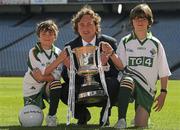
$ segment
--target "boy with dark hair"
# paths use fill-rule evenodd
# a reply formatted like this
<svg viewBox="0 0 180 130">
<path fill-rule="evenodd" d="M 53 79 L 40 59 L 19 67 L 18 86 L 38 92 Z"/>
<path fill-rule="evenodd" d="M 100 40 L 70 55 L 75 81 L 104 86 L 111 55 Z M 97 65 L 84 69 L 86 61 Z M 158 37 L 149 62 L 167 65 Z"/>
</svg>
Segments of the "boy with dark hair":
<svg viewBox="0 0 180 130">
<path fill-rule="evenodd" d="M 61 93 L 61 84 L 60 80 L 62 68 L 62 65 L 60 65 L 55 69 L 48 75 L 44 75 L 47 66 L 51 63 L 57 58 L 61 51 L 60 49 L 55 46 L 54 45 L 55 39 L 56 41 L 58 35 L 58 31 L 59 31 L 57 26 L 53 20 L 48 20 L 38 23 L 36 32 L 39 40 L 36 44 L 31 50 L 30 48 L 28 59 L 27 66 L 28 64 L 28 70 L 25 75 L 24 78 L 23 89 L 24 101 L 24 105 L 27 105 L 32 104 L 37 106 L 44 110 L 45 106 L 43 99 L 44 99 L 49 102 L 50 105 L 49 110 L 48 116 L 46 118 L 46 122 L 48 126 L 56 126 L 57 124 L 56 117 L 56 113 L 59 101 L 58 95 L 59 97 Z M 36 73 L 38 70 L 41 71 L 42 75 L 39 75 Z"/>
<path fill-rule="evenodd" d="M 133 79 L 134 85 L 133 93 L 133 97 L 135 100 L 135 127 L 148 127 L 148 120 L 150 116 L 152 105 L 155 100 L 155 104 L 154 108 L 156 112 L 161 110 L 165 102 L 167 91 L 168 78 L 171 74 L 164 49 L 160 41 L 155 37 L 152 34 L 149 30 L 153 22 L 153 16 L 152 12 L 150 8 L 147 4 L 140 4 L 131 10 L 130 15 L 130 20 L 132 27 L 132 33 L 122 38 L 121 42 L 120 42 L 116 52 L 117 54 L 113 53 L 113 49 L 107 44 L 103 50 L 111 54 L 110 58 L 116 66 L 121 68 L 121 63 L 123 63 L 124 68 L 124 74 L 130 74 Z M 119 105 L 119 114 L 118 121 L 114 127 L 121 128 L 126 128 L 126 114 L 129 101 L 132 91 L 125 86 L 122 86 L 122 80 L 120 84 L 121 85 L 120 90 L 118 103 Z M 161 84 L 160 94 L 155 98 L 156 90 L 156 83 L 159 77 Z M 127 88 L 126 94 L 121 90 Z"/>
</svg>

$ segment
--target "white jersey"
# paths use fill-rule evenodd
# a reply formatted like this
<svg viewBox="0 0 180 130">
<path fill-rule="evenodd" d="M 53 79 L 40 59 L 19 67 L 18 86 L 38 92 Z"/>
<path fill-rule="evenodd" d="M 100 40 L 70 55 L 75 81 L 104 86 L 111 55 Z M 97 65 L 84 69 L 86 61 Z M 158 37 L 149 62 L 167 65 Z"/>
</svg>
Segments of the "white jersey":
<svg viewBox="0 0 180 130">
<path fill-rule="evenodd" d="M 140 74 L 143 78 L 142 77 L 140 81 L 138 78 L 135 80 L 138 80 L 139 84 L 153 96 L 154 96 L 153 90 L 154 92 L 156 91 L 156 87 L 155 85 L 159 76 L 160 79 L 161 77 L 170 76 L 171 74 L 167 61 L 166 55 L 163 47 L 160 41 L 156 38 L 150 33 L 148 33 L 147 38 L 142 42 L 137 39 L 132 32 L 131 34 L 127 35 L 128 36 L 123 37 L 117 49 L 117 54 L 120 58 L 122 61 L 124 66 L 128 66 L 133 69 L 140 73 Z M 144 79 L 146 80 L 141 80 Z"/>
<path fill-rule="evenodd" d="M 53 45 L 51 50 L 43 50 L 40 45 L 40 43 L 37 43 L 36 46 L 29 51 L 29 55 L 27 60 L 28 70 L 25 74 L 24 78 L 23 87 L 23 93 L 24 97 L 26 97 L 39 93 L 46 82 L 42 82 L 40 83 L 35 80 L 32 76 L 31 71 L 36 68 L 39 68 L 41 71 L 43 75 L 44 72 L 46 67 L 55 60 L 61 51 L 61 50 Z M 60 80 L 62 70 L 62 66 L 61 64 L 50 74 L 52 74 L 55 80 Z"/>
</svg>

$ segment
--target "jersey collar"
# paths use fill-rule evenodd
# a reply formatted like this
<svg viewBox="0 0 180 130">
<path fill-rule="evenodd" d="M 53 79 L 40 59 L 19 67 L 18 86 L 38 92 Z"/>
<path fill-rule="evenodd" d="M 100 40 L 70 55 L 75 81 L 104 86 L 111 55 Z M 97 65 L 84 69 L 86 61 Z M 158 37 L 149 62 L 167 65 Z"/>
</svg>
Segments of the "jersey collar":
<svg viewBox="0 0 180 130">
<path fill-rule="evenodd" d="M 151 31 L 148 31 L 147 33 L 147 37 L 142 41 L 139 40 L 134 32 L 131 33 L 131 37 L 135 40 L 136 38 L 142 46 L 148 39 L 152 39 L 152 35 Z"/>
<path fill-rule="evenodd" d="M 50 59 L 51 58 L 53 53 L 55 53 L 55 47 L 53 43 L 51 49 L 51 54 L 48 56 L 47 54 L 41 46 L 40 42 L 37 42 L 36 46 L 35 47 L 40 51 L 38 52 L 43 53 L 47 56 L 46 57 Z"/>
</svg>

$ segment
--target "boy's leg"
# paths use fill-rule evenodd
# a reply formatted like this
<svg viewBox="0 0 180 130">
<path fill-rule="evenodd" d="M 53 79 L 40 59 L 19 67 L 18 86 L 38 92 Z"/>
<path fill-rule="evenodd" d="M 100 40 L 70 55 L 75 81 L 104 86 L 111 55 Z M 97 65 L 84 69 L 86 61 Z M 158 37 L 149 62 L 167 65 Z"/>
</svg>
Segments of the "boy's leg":
<svg viewBox="0 0 180 130">
<path fill-rule="evenodd" d="M 56 115 L 59 103 L 59 101 L 61 94 L 61 87 L 62 89 L 61 82 L 59 81 L 53 81 L 50 83 L 48 83 L 46 87 L 49 88 L 47 89 L 46 90 L 50 89 L 49 90 L 49 103 L 50 107 L 49 105 L 49 110 L 48 114 L 46 118 L 46 122 L 48 126 L 57 126 L 57 119 Z M 48 93 L 48 91 L 45 92 Z"/>
<path fill-rule="evenodd" d="M 130 77 L 125 76 L 120 82 L 119 94 L 118 99 L 118 119 L 124 118 L 125 119 L 126 119 L 126 115 L 128 107 L 129 101 L 130 101 L 130 97 L 134 88 L 134 82 L 132 78 Z"/>
<path fill-rule="evenodd" d="M 136 95 L 135 101 L 136 107 L 135 122 L 135 126 L 140 127 L 148 127 L 148 120 L 150 115 L 152 104 L 153 106 L 154 97 L 153 97 L 141 86 L 137 83 L 136 92 L 135 91 Z"/>
<path fill-rule="evenodd" d="M 118 101 L 117 100 L 118 104 L 118 121 L 115 125 L 114 127 L 119 128 L 126 128 L 126 115 L 128 107 L 129 101 L 130 101 L 130 97 L 134 88 L 135 84 L 134 86 L 134 82 L 132 78 L 128 76 L 125 75 L 120 82 L 120 86 L 119 90 Z"/>
<path fill-rule="evenodd" d="M 50 91 L 49 98 L 50 102 L 48 103 L 50 104 L 49 111 L 48 115 L 52 116 L 56 114 L 57 112 L 59 102 L 61 94 L 61 87 L 62 89 L 61 82 L 59 81 L 53 81 L 46 87 L 49 87 L 49 93 Z"/>
<path fill-rule="evenodd" d="M 34 95 L 27 97 L 22 98 L 24 99 L 24 106 L 29 105 L 35 105 L 42 109 L 46 108 L 45 107 L 45 104 L 43 100 L 43 91 L 40 91 L 40 92 Z"/>
<path fill-rule="evenodd" d="M 147 127 L 148 126 L 148 122 L 149 114 L 143 107 L 139 105 L 137 109 L 136 108 L 135 121 L 135 126 L 142 127 Z"/>
</svg>

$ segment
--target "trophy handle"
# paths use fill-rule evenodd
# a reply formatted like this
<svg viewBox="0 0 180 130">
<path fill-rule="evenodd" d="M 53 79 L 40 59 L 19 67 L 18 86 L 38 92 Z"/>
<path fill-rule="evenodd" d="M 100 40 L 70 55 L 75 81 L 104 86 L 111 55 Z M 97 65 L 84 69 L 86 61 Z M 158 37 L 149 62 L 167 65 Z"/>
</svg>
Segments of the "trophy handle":
<svg viewBox="0 0 180 130">
<path fill-rule="evenodd" d="M 73 50 L 70 51 L 73 53 L 75 53 L 75 51 Z"/>
</svg>

